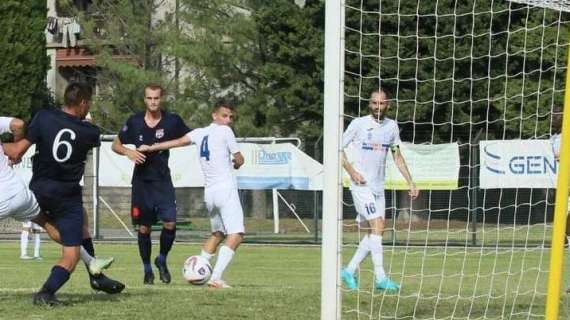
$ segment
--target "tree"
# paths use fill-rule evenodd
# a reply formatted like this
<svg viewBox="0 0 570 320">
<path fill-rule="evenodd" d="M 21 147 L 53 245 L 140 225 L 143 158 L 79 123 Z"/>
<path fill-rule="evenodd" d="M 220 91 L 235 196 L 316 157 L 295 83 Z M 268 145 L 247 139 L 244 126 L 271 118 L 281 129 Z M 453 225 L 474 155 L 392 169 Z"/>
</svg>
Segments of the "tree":
<svg viewBox="0 0 570 320">
<path fill-rule="evenodd" d="M 46 10 L 45 1 L 40 0 L 18 1 L 9 0 L 0 2 L 0 29 L 2 33 L 0 37 L 0 67 L 2 71 L 0 75 L 0 94 L 3 98 L 1 114 L 25 118 L 29 118 L 34 111 L 49 104 L 51 100 L 46 84 L 46 74 L 49 66 L 46 51 L 44 30 L 46 25 Z"/>
<path fill-rule="evenodd" d="M 238 104 L 238 117 L 235 127 L 239 136 L 298 136 L 305 140 L 316 140 L 320 134 L 322 126 L 323 55 L 324 8 L 322 1 L 308 1 L 303 9 L 289 1 L 283 0 L 271 2 L 262 1 L 216 0 L 212 1 L 180 0 L 178 19 L 186 29 L 169 30 L 170 38 L 165 54 L 178 58 L 189 76 L 181 83 L 182 92 L 178 95 L 177 104 L 183 104 L 198 112 L 191 115 L 192 121 L 202 125 L 209 121 L 209 110 L 214 100 L 222 95 L 232 97 Z"/>
<path fill-rule="evenodd" d="M 317 139 L 321 133 L 322 119 L 324 5 L 321 1 L 308 1 L 303 9 L 288 0 L 270 2 L 255 0 L 180 0 L 159 20 L 156 15 L 159 6 L 164 6 L 167 2 L 146 0 L 141 4 L 128 0 L 94 0 L 90 15 L 83 17 L 87 24 L 87 38 L 101 68 L 98 74 L 100 92 L 94 106 L 94 115 L 99 123 L 116 131 L 126 116 L 136 110 L 141 102 L 143 84 L 153 79 L 167 86 L 169 108 L 179 113 L 193 127 L 209 124 L 212 104 L 220 97 L 229 98 L 236 103 L 239 111 L 235 127 L 239 136 L 299 136 L 305 141 Z M 136 58 L 139 64 L 116 59 L 116 55 L 127 55 Z"/>
<path fill-rule="evenodd" d="M 144 110 L 143 97 L 143 89 L 145 85 L 151 82 L 164 85 L 168 89 L 168 74 L 161 71 L 161 57 L 160 59 L 162 25 L 159 23 L 153 24 L 153 15 L 157 9 L 164 1 L 145 0 L 141 1 L 119 0 L 94 0 L 91 4 L 88 12 L 75 12 L 81 19 L 88 49 L 95 55 L 98 67 L 97 76 L 98 90 L 91 112 L 97 124 L 110 133 L 116 133 L 128 117 L 136 112 Z"/>
<path fill-rule="evenodd" d="M 346 85 L 347 99 L 346 112 L 356 114 L 366 106 L 369 93 L 380 85 L 392 93 L 397 110 L 392 110 L 403 128 L 403 139 L 416 142 L 434 142 L 471 141 L 478 130 L 482 130 L 484 139 L 507 139 L 541 137 L 549 132 L 550 120 L 548 116 L 553 105 L 561 102 L 565 56 L 557 56 L 559 39 L 565 39 L 567 31 L 563 26 L 562 33 L 557 33 L 559 14 L 552 10 L 544 10 L 506 2 L 486 1 L 469 2 L 453 1 L 380 1 L 366 1 L 360 11 L 361 2 L 349 0 L 346 15 L 347 25 L 346 58 L 347 78 Z M 381 15 L 375 14 L 381 6 Z M 552 86 L 556 78 L 557 87 Z"/>
</svg>

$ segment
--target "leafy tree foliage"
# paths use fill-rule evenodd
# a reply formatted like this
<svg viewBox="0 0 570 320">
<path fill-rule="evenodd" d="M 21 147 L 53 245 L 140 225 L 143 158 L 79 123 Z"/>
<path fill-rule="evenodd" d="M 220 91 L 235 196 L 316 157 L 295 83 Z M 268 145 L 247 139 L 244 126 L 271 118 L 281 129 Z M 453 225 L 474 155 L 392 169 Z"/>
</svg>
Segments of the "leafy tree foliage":
<svg viewBox="0 0 570 320">
<path fill-rule="evenodd" d="M 9 0 L 0 2 L 0 28 L 2 32 L 0 36 L 0 70 L 0 96 L 2 96 L 1 114 L 29 119 L 33 111 L 47 105 L 50 101 L 45 79 L 48 68 L 48 61 L 46 53 L 44 29 L 46 25 L 46 12 L 45 1 L 40 0 L 18 1 Z"/>
<path fill-rule="evenodd" d="M 210 110 L 216 100 L 224 98 L 234 101 L 239 109 L 235 127 L 239 136 L 299 136 L 305 141 L 316 140 L 321 133 L 322 120 L 324 4 L 320 1 L 308 1 L 303 9 L 288 0 L 273 1 L 219 0 L 208 1 L 178 0 L 178 8 L 172 8 L 164 17 L 156 17 L 157 6 L 165 4 L 158 1 L 144 1 L 144 5 L 125 0 L 94 0 L 90 14 L 82 20 L 88 21 L 86 30 L 99 31 L 88 34 L 88 39 L 101 67 L 98 77 L 100 92 L 94 108 L 94 116 L 106 126 L 116 130 L 129 114 L 142 107 L 142 86 L 151 80 L 162 83 L 167 87 L 170 108 L 181 114 L 191 126 L 202 126 L 211 121 Z M 138 63 L 128 60 L 117 59 L 117 55 L 134 57 Z"/>
<path fill-rule="evenodd" d="M 562 103 L 566 58 L 562 43 L 567 36 L 566 24 L 558 31 L 559 13 L 511 3 L 486 0 L 474 2 L 448 0 L 433 2 L 371 0 L 365 1 L 348 0 L 346 10 L 345 112 L 353 116 L 367 111 L 367 98 L 380 85 L 388 90 L 393 100 L 391 114 L 403 127 L 403 139 L 417 143 L 428 142 L 472 141 L 477 133 L 484 139 L 501 139 L 542 137 L 550 131 L 552 107 Z M 168 87 L 170 108 L 181 114 L 192 127 L 209 123 L 211 106 L 220 97 L 232 98 L 238 105 L 237 133 L 241 136 L 299 136 L 309 145 L 320 136 L 322 128 L 324 1 L 308 1 L 302 9 L 289 0 L 268 1 L 256 0 L 177 0 L 178 6 L 159 20 L 151 18 L 161 1 L 94 0 L 97 14 L 92 26 L 102 25 L 105 37 L 90 36 L 102 66 L 100 83 L 102 90 L 96 109 L 115 129 L 132 110 L 140 110 L 143 83 L 157 80 Z M 119 53 L 136 57 L 137 64 L 110 58 Z"/>
<path fill-rule="evenodd" d="M 160 59 L 160 52 L 161 48 L 160 37 L 162 25 L 158 24 L 153 25 L 152 16 L 161 3 L 151 0 L 134 1 L 120 0 L 94 0 L 91 4 L 88 11 L 75 12 L 83 23 L 87 46 L 96 57 L 98 68 L 97 74 L 98 92 L 92 108 L 92 113 L 95 121 L 109 133 L 115 133 L 129 116 L 136 112 L 144 110 L 143 95 L 143 89 L 146 84 L 151 83 L 163 84 L 168 88 L 166 76 L 161 70 Z"/>
<path fill-rule="evenodd" d="M 392 93 L 393 115 L 402 124 L 405 138 L 417 142 L 429 142 L 472 141 L 474 134 L 481 130 L 481 139 L 506 139 L 539 137 L 549 132 L 550 116 L 553 105 L 561 104 L 567 51 L 560 47 L 567 37 L 567 27 L 562 24 L 562 32 L 557 32 L 559 12 L 488 0 L 472 2 L 447 0 L 443 1 L 368 1 L 362 2 L 349 0 L 347 12 L 347 74 L 346 89 L 348 97 L 347 113 L 355 114 L 366 109 L 368 95 L 380 85 Z"/>
<path fill-rule="evenodd" d="M 195 123 L 203 124 L 209 120 L 209 113 L 199 110 L 207 110 L 218 97 L 229 97 L 234 99 L 239 107 L 236 129 L 241 136 L 300 136 L 304 141 L 318 139 L 322 125 L 323 56 L 324 8 L 320 1 L 308 1 L 302 9 L 290 1 L 214 1 L 180 0 L 179 24 L 189 26 L 189 30 L 169 33 L 171 37 L 167 55 L 178 57 L 190 75 L 181 85 L 183 89 L 178 101 L 198 111 L 193 117 Z"/>
</svg>

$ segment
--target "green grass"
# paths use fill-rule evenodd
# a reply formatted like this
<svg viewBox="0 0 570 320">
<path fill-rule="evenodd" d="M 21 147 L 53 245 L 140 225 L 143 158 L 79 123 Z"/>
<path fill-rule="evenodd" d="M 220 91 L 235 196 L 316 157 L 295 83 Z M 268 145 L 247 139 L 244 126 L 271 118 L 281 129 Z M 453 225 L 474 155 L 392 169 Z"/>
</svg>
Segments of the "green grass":
<svg viewBox="0 0 570 320">
<path fill-rule="evenodd" d="M 19 260 L 19 244 L 15 242 L 0 242 L 0 319 L 272 319 L 320 319 L 320 247 L 295 247 L 244 245 L 239 250 L 225 275 L 226 280 L 235 288 L 228 290 L 215 290 L 188 285 L 183 281 L 180 270 L 185 258 L 199 252 L 199 245 L 176 243 L 168 260 L 174 280 L 169 286 L 157 280 L 155 286 L 143 286 L 142 272 L 136 244 L 96 243 L 98 255 L 113 256 L 117 259 L 107 274 L 126 283 L 127 287 L 122 294 L 112 296 L 94 292 L 89 287 L 85 270 L 82 264 L 58 294 L 60 299 L 69 302 L 68 306 L 52 309 L 33 306 L 30 297 L 44 281 L 51 267 L 59 255 L 59 248 L 49 241 L 42 246 L 43 261 Z M 455 248 L 424 248 L 385 247 L 385 265 L 393 279 L 404 284 L 400 294 L 385 294 L 372 290 L 372 275 L 370 257 L 362 264 L 361 291 L 343 291 L 343 319 L 483 319 L 538 319 L 543 318 L 549 254 L 545 249 L 528 249 L 515 251 Z M 561 319 L 568 319 L 568 297 L 562 297 Z M 347 248 L 342 252 L 346 261 L 350 258 L 353 249 Z M 159 247 L 155 244 L 153 248 L 155 254 Z"/>
<path fill-rule="evenodd" d="M 164 285 L 157 279 L 154 286 L 144 286 L 141 281 L 143 276 L 136 245 L 95 244 L 98 255 L 113 256 L 117 259 L 107 274 L 126 283 L 127 288 L 121 294 L 113 296 L 94 292 L 90 289 L 84 267 L 80 266 L 58 295 L 60 299 L 70 302 L 69 306 L 51 309 L 36 307 L 31 304 L 31 295 L 42 284 L 59 253 L 58 247 L 51 243 L 42 247 L 43 261 L 19 260 L 19 248 L 16 242 L 0 243 L 0 319 L 285 319 L 318 319 L 320 307 L 319 248 L 256 247 L 245 246 L 240 249 L 225 276 L 234 289 L 228 290 L 216 290 L 192 286 L 184 282 L 181 275 L 181 268 L 185 258 L 200 251 L 197 245 L 176 244 L 168 259 L 173 279 L 172 284 Z M 159 249 L 154 245 L 155 253 Z"/>
</svg>

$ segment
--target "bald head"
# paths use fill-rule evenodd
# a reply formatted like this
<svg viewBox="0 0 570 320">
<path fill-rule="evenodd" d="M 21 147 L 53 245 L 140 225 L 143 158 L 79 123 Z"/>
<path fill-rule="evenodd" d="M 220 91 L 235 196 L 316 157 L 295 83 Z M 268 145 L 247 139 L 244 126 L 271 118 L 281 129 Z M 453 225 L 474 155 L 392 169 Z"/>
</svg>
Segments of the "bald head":
<svg viewBox="0 0 570 320">
<path fill-rule="evenodd" d="M 369 108 L 371 116 L 375 119 L 379 121 L 384 119 L 385 114 L 389 107 L 389 102 L 388 97 L 385 91 L 380 88 L 379 90 L 372 92 L 369 101 Z"/>
</svg>

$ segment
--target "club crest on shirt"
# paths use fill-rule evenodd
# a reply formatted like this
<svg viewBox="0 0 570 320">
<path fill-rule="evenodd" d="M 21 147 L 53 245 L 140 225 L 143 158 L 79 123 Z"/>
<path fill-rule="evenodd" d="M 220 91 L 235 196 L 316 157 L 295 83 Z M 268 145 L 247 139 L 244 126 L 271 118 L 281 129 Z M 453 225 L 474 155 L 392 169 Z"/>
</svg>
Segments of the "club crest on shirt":
<svg viewBox="0 0 570 320">
<path fill-rule="evenodd" d="M 162 139 L 160 138 L 164 137 L 164 130 L 162 127 L 161 129 L 157 129 L 155 133 L 156 140 L 157 139 Z"/>
</svg>

